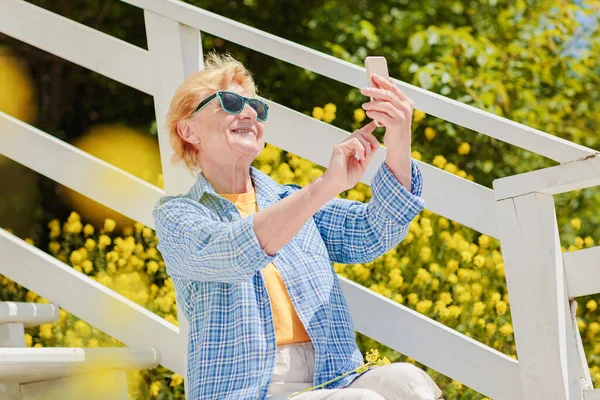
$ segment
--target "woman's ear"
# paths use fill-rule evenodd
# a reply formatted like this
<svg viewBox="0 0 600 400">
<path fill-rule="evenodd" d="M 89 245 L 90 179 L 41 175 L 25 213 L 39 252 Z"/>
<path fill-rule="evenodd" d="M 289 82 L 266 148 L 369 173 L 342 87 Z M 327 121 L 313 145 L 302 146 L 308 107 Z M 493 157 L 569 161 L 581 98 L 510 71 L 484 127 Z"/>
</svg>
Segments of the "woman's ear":
<svg viewBox="0 0 600 400">
<path fill-rule="evenodd" d="M 183 120 L 178 122 L 177 127 L 177 131 L 181 138 L 190 143 L 196 144 L 200 143 L 200 139 L 196 133 L 195 133 L 193 128 L 188 120 Z"/>
</svg>

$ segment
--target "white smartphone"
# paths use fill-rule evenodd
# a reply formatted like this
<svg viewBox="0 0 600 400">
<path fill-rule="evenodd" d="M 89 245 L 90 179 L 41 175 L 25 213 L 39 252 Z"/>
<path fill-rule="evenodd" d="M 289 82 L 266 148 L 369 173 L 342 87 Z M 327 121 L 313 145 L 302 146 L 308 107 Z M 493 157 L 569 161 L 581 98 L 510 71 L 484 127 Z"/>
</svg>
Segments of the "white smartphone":
<svg viewBox="0 0 600 400">
<path fill-rule="evenodd" d="M 370 56 L 365 58 L 365 65 L 367 77 L 367 83 L 369 87 L 374 87 L 373 80 L 372 82 L 371 76 L 374 72 L 388 80 L 389 76 L 387 62 L 384 56 Z M 381 127 L 383 125 L 377 121 L 375 121 L 376 126 Z"/>
</svg>

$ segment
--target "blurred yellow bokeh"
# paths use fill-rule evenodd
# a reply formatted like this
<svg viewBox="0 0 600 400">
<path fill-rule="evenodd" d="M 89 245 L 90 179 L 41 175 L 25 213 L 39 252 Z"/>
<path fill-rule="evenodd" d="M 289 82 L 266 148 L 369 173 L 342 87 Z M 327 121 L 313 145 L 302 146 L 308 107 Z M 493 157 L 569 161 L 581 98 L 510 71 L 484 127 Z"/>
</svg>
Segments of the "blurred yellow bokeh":
<svg viewBox="0 0 600 400">
<path fill-rule="evenodd" d="M 73 145 L 86 152 L 156 186 L 162 187 L 162 171 L 158 143 L 156 139 L 144 133 L 123 125 L 100 125 L 92 128 L 75 141 Z M 64 188 L 65 197 L 68 203 L 81 215 L 82 219 L 98 227 L 102 226 L 107 217 L 117 222 L 116 230 L 120 230 L 125 226 L 134 223 L 131 219 L 72 190 Z M 115 196 L 127 197 L 133 193 L 130 185 L 118 186 L 116 182 L 109 181 L 102 177 L 89 176 L 90 180 Z"/>
</svg>

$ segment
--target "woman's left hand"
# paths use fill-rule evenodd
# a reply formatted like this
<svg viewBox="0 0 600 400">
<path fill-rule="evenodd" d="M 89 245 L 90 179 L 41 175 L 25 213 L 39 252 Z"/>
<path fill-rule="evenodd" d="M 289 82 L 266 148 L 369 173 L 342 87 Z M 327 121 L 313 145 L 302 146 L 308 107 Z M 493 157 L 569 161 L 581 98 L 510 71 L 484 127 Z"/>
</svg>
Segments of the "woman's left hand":
<svg viewBox="0 0 600 400">
<path fill-rule="evenodd" d="M 366 110 L 366 115 L 370 118 L 376 120 L 385 126 L 386 130 L 383 141 L 387 149 L 396 153 L 400 153 L 405 152 L 410 149 L 413 109 L 414 103 L 393 83 L 377 74 L 373 74 L 373 81 L 376 87 L 370 87 L 362 88 L 361 93 L 366 96 L 370 96 L 373 100 L 362 104 L 362 108 Z"/>
</svg>

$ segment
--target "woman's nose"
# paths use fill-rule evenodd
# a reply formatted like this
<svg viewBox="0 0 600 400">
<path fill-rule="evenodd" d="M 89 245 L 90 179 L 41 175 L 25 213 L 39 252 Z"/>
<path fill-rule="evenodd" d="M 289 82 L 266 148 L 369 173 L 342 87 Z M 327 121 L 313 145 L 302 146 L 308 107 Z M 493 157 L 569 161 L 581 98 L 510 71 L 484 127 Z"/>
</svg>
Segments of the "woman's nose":
<svg viewBox="0 0 600 400">
<path fill-rule="evenodd" d="M 243 118 L 256 119 L 257 117 L 257 113 L 249 104 L 245 103 L 244 107 L 240 113 L 240 117 Z"/>
</svg>

